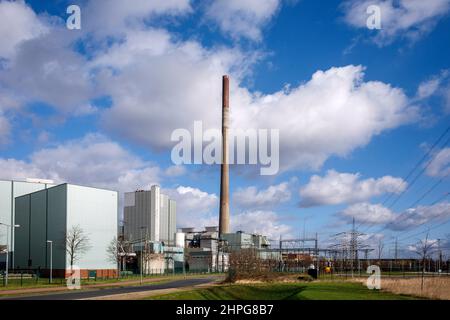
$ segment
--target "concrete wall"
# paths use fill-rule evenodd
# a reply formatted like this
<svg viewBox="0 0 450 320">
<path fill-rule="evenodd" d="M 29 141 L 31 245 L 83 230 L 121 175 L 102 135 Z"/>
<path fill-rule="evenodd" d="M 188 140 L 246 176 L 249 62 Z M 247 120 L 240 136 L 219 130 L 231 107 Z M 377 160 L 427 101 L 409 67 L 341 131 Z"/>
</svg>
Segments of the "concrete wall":
<svg viewBox="0 0 450 320">
<path fill-rule="evenodd" d="M 82 269 L 115 269 L 117 264 L 112 261 L 108 261 L 107 248 L 117 233 L 118 203 L 118 193 L 114 191 L 78 186 L 68 184 L 67 189 L 67 232 L 76 226 L 80 226 L 89 239 L 90 248 L 76 264 Z M 69 266 L 69 256 L 66 257 L 67 266 Z"/>
<path fill-rule="evenodd" d="M 20 224 L 20 228 L 15 232 L 15 236 L 14 243 L 15 241 L 14 261 L 14 267 L 27 268 L 28 266 L 28 261 L 30 253 L 30 247 L 29 249 L 30 239 L 29 235 L 31 208 L 30 204 L 31 200 L 31 195 L 15 198 L 15 220 L 17 224 Z"/>
<path fill-rule="evenodd" d="M 169 231 L 169 245 L 176 245 L 175 240 L 175 235 L 177 230 L 176 221 L 176 201 L 170 199 L 169 202 L 169 227 L 168 225 Z"/>
<path fill-rule="evenodd" d="M 65 269 L 69 267 L 69 258 L 66 253 L 65 239 L 68 231 L 74 226 L 79 226 L 89 238 L 90 249 L 75 263 L 82 269 L 116 269 L 116 264 L 108 259 L 107 252 L 107 247 L 117 234 L 118 194 L 114 191 L 64 184 L 16 198 L 16 222 L 22 226 L 17 229 L 15 237 L 16 244 L 15 259 L 15 266 L 22 268 L 36 268 L 47 269 L 50 264 L 50 245 L 45 241 L 49 240 L 53 241 L 53 269 Z"/>
<path fill-rule="evenodd" d="M 170 239 L 169 234 L 169 199 L 168 195 L 160 194 L 160 231 L 159 233 L 160 241 L 169 244 Z"/>
<path fill-rule="evenodd" d="M 16 249 L 14 253 L 14 267 L 19 268 L 47 268 L 50 263 L 50 252 L 47 240 L 53 241 L 53 268 L 65 269 L 65 246 L 66 208 L 66 203 L 67 185 L 61 185 L 45 190 L 39 191 L 16 198 L 15 203 L 16 209 L 15 215 L 16 223 L 20 225 L 16 230 L 15 237 Z"/>
<path fill-rule="evenodd" d="M 48 194 L 47 233 L 47 239 L 53 241 L 52 249 L 53 253 L 53 269 L 65 269 L 66 253 L 66 248 L 65 243 L 67 219 L 67 185 L 65 184 L 53 188 L 49 188 L 47 194 Z M 49 268 L 50 262 L 50 254 L 49 245 L 47 245 L 46 264 Z"/>
<path fill-rule="evenodd" d="M 152 186 L 151 191 L 138 191 L 125 194 L 124 209 L 124 232 L 127 239 L 132 241 L 142 239 L 147 234 L 148 240 L 155 242 L 161 241 L 168 245 L 174 245 L 175 241 L 176 223 L 176 202 L 170 199 L 167 195 L 161 194 L 159 186 Z"/>
<path fill-rule="evenodd" d="M 159 186 L 152 186 L 151 189 L 151 201 L 150 205 L 151 209 L 150 222 L 150 236 L 149 240 L 157 242 L 160 241 L 160 214 L 161 206 L 160 199 L 161 201 L 160 194 L 160 190 Z"/>
<path fill-rule="evenodd" d="M 125 226 L 124 224 L 125 235 L 128 240 L 138 240 L 144 237 L 146 232 L 148 232 L 149 239 L 150 237 L 151 228 L 150 227 L 150 215 L 151 191 L 140 191 L 138 192 L 127 193 L 125 196 L 124 218 Z M 145 227 L 142 230 L 141 227 Z"/>
<path fill-rule="evenodd" d="M 253 242 L 253 236 L 250 234 L 248 234 L 240 232 L 235 232 L 237 233 L 231 233 L 223 234 L 223 239 L 227 241 L 228 245 L 231 250 L 237 250 L 247 248 L 251 248 L 255 247 L 254 243 Z"/>
</svg>

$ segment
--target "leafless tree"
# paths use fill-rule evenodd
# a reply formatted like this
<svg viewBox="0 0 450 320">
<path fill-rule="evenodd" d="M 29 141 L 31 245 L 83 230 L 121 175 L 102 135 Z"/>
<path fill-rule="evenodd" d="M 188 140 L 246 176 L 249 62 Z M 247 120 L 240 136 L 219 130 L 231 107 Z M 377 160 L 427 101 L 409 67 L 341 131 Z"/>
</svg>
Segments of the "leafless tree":
<svg viewBox="0 0 450 320">
<path fill-rule="evenodd" d="M 432 250 L 436 243 L 436 241 L 429 241 L 428 238 L 429 236 L 428 231 L 424 240 L 419 240 L 417 244 L 415 246 L 415 252 L 421 257 L 422 263 L 422 272 L 421 289 L 423 292 L 424 282 L 424 278 L 426 266 L 426 261 L 427 257 L 431 254 Z"/>
<path fill-rule="evenodd" d="M 74 263 L 78 261 L 82 256 L 84 254 L 90 249 L 90 242 L 89 238 L 82 228 L 78 225 L 71 227 L 67 233 L 65 238 L 66 252 L 69 256 L 71 271 L 72 271 Z"/>
<path fill-rule="evenodd" d="M 126 262 L 126 258 L 131 251 L 131 246 L 130 242 L 126 240 L 121 237 L 120 238 L 114 237 L 111 241 L 107 248 L 107 253 L 109 260 L 117 264 L 117 267 L 120 272 L 121 269 L 121 265 L 123 268 L 124 262 L 125 260 Z"/>
<path fill-rule="evenodd" d="M 378 243 L 377 250 L 378 248 L 378 258 L 380 269 L 381 267 L 381 261 L 382 255 L 384 248 L 384 242 L 380 239 Z"/>
<path fill-rule="evenodd" d="M 268 278 L 279 268 L 279 261 L 274 258 L 270 258 L 262 259 L 258 250 L 251 248 L 247 249 L 233 250 L 229 253 L 229 267 L 227 280 L 231 282 L 241 279 L 247 279 Z"/>
</svg>

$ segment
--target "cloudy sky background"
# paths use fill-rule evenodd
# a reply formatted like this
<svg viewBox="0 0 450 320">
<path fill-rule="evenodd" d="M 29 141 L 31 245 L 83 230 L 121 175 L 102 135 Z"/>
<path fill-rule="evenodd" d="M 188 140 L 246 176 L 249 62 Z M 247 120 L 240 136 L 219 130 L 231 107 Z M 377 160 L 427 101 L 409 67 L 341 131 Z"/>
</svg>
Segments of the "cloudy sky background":
<svg viewBox="0 0 450 320">
<path fill-rule="evenodd" d="M 218 128 L 220 124 L 221 75 L 231 76 L 231 121 L 234 128 L 280 129 L 280 173 L 274 176 L 259 176 L 252 166 L 233 166 L 231 178 L 231 220 L 233 229 L 267 234 L 274 239 L 316 234 L 326 244 L 332 234 L 348 229 L 353 217 L 369 242 L 385 239 L 387 249 L 393 247 L 393 237 L 397 237 L 405 251 L 430 228 L 430 237 L 445 239 L 450 231 L 450 205 L 448 201 L 450 165 L 449 131 L 433 149 L 433 144 L 448 128 L 450 116 L 450 0 L 418 0 L 328 1 L 326 7 L 310 0 L 228 0 L 206 1 L 172 0 L 124 0 L 48 1 L 2 1 L 0 6 L 0 179 L 39 178 L 109 188 L 123 192 L 146 188 L 156 182 L 178 202 L 178 227 L 218 224 L 219 167 L 202 165 L 174 166 L 170 159 L 172 131 L 177 128 L 192 129 L 194 121 L 201 120 L 205 128 Z M 65 25 L 66 7 L 71 4 L 80 5 L 82 21 L 81 30 L 68 30 Z M 371 4 L 380 5 L 382 30 L 368 30 L 366 8 Z M 406 175 L 426 154 L 427 158 L 415 171 L 421 174 L 416 180 Z"/>
</svg>

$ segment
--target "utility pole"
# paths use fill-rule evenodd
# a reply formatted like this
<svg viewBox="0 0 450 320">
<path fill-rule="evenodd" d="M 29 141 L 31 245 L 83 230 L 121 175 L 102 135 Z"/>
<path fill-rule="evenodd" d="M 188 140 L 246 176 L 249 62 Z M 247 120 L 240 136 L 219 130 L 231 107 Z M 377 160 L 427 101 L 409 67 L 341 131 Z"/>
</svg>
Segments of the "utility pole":
<svg viewBox="0 0 450 320">
<path fill-rule="evenodd" d="M 141 243 L 141 257 L 140 280 L 140 284 L 144 283 L 143 282 L 143 277 L 144 259 L 144 252 L 146 249 L 146 245 L 148 233 L 148 226 L 142 226 L 140 227 Z M 145 227 L 146 231 L 145 239 L 144 240 L 143 230 Z M 147 262 L 146 260 L 146 264 L 147 266 Z"/>
<path fill-rule="evenodd" d="M 357 246 L 358 248 L 357 239 L 357 234 L 355 224 L 355 218 L 353 217 L 352 223 L 352 227 L 350 244 L 351 264 L 351 274 L 353 279 L 354 273 L 354 267 L 355 261 L 357 257 Z"/>
<path fill-rule="evenodd" d="M 395 251 L 394 258 L 396 262 L 398 258 L 398 237 L 396 237 L 395 244 Z"/>
<path fill-rule="evenodd" d="M 398 253 L 398 237 L 396 237 L 395 242 L 395 248 L 394 257 L 395 265 L 397 265 Z"/>
<path fill-rule="evenodd" d="M 280 258 L 279 265 L 279 271 L 282 271 L 282 265 L 283 261 L 282 252 L 282 237 L 280 233 L 279 244 L 279 260 Z"/>
<path fill-rule="evenodd" d="M 441 239 L 437 239 L 438 245 L 438 251 L 439 255 L 438 262 L 438 272 L 442 271 L 441 270 L 442 260 L 442 251 L 440 245 L 440 243 Z"/>
<path fill-rule="evenodd" d="M 318 241 L 318 234 L 316 231 L 315 243 L 316 259 L 316 264 L 317 264 L 316 268 L 317 276 L 319 276 L 319 272 L 320 260 L 319 256 Z"/>
</svg>

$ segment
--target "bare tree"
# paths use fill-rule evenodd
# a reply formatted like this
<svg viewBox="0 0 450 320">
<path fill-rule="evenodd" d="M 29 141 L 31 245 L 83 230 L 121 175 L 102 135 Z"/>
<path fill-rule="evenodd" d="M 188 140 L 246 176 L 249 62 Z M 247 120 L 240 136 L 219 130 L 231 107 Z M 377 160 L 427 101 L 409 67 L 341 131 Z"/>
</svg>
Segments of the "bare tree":
<svg viewBox="0 0 450 320">
<path fill-rule="evenodd" d="M 378 248 L 378 258 L 380 269 L 381 267 L 381 261 L 382 255 L 384 248 L 384 242 L 380 239 L 378 243 L 377 250 Z"/>
<path fill-rule="evenodd" d="M 429 241 L 428 239 L 429 235 L 427 231 L 427 233 L 425 239 L 419 241 L 415 246 L 415 252 L 419 255 L 420 255 L 422 262 L 422 270 L 421 289 L 423 292 L 424 282 L 424 278 L 426 265 L 426 261 L 427 257 L 431 254 L 431 250 L 434 246 L 436 243 L 436 241 Z"/>
<path fill-rule="evenodd" d="M 117 264 L 117 267 L 119 271 L 123 269 L 124 261 L 126 261 L 126 258 L 131 251 L 131 246 L 129 242 L 121 237 L 120 238 L 114 237 L 111 241 L 107 248 L 107 253 L 109 260 Z"/>
<path fill-rule="evenodd" d="M 279 260 L 275 258 L 269 258 L 263 259 L 258 251 L 253 248 L 243 248 L 245 249 L 234 250 L 230 250 L 229 255 L 229 265 L 227 281 L 234 282 L 240 279 L 268 279 L 274 275 L 279 268 Z"/>
<path fill-rule="evenodd" d="M 90 242 L 89 238 L 85 233 L 83 229 L 78 225 L 71 227 L 67 233 L 65 239 L 66 248 L 66 252 L 69 256 L 71 271 L 72 271 L 74 263 L 78 261 L 82 256 L 84 254 L 90 249 Z"/>
</svg>

